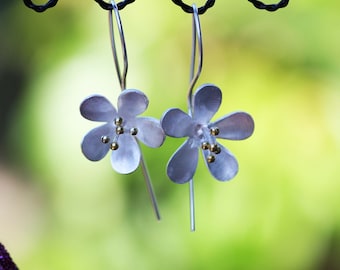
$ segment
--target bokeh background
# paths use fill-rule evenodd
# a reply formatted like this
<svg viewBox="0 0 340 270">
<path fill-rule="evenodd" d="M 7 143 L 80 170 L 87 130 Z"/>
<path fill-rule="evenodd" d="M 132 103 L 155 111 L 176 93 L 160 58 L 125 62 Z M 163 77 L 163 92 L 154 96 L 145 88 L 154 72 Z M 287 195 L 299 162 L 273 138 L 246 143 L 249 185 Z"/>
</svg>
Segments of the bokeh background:
<svg viewBox="0 0 340 270">
<path fill-rule="evenodd" d="M 114 103 L 120 91 L 110 48 L 107 15 L 94 1 L 60 1 L 56 7 L 39 14 L 25 7 L 22 1 L 0 0 L 0 240 L 9 250 L 21 270 L 127 269 L 149 270 L 168 269 L 260 269 L 293 270 L 340 269 L 340 92 L 340 5 L 339 1 L 292 0 L 288 7 L 274 13 L 257 10 L 247 0 L 219 1 L 201 17 L 204 47 L 204 65 L 202 75 L 197 85 L 208 82 L 216 84 L 223 90 L 223 103 L 216 117 L 237 110 L 246 111 L 254 117 L 256 125 L 254 135 L 246 141 L 222 141 L 237 156 L 241 169 L 236 178 L 226 183 L 217 182 L 209 174 L 201 159 L 195 178 L 197 231 L 191 234 L 189 224 L 188 185 L 175 185 L 165 175 L 165 165 L 182 140 L 168 138 L 161 149 L 143 148 L 160 206 L 162 221 L 157 222 L 152 211 L 140 169 L 129 176 L 119 175 L 111 169 L 109 157 L 94 163 L 85 159 L 80 150 L 80 143 L 84 134 L 97 124 L 80 117 L 79 105 L 84 98 L 93 93 L 105 95 Z M 146 114 L 159 118 L 170 107 L 186 108 L 191 42 L 191 17 L 170 1 L 138 0 L 121 11 L 129 58 L 128 87 L 142 90 L 149 96 L 150 104 Z"/>
</svg>

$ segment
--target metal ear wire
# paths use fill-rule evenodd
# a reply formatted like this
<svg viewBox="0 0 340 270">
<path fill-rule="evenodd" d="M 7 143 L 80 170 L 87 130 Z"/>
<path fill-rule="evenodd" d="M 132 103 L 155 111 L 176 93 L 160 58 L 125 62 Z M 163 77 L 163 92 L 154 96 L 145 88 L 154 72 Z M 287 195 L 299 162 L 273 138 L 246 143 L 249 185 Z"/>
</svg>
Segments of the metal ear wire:
<svg viewBox="0 0 340 270">
<path fill-rule="evenodd" d="M 47 9 L 53 7 L 57 4 L 58 0 L 49 0 L 46 4 L 42 5 L 38 5 L 34 4 L 31 0 L 23 0 L 24 4 L 28 7 L 36 11 L 37 12 L 43 12 Z"/>
<path fill-rule="evenodd" d="M 113 5 L 110 3 L 106 3 L 105 1 L 101 0 L 95 0 L 103 9 L 107 10 L 111 10 L 113 9 Z M 121 10 L 122 9 L 127 5 L 134 2 L 136 0 L 126 0 L 122 1 L 116 4 L 118 8 L 118 10 Z"/>
<path fill-rule="evenodd" d="M 279 8 L 283 8 L 287 6 L 289 2 L 289 0 L 282 0 L 277 4 L 265 4 L 260 1 L 256 0 L 248 0 L 249 2 L 253 3 L 254 6 L 259 9 L 264 9 L 272 12 L 278 10 Z"/>
<path fill-rule="evenodd" d="M 112 9 L 109 9 L 109 19 L 110 37 L 113 56 L 116 70 L 121 89 L 122 91 L 126 89 L 126 80 L 128 68 L 128 61 L 126 45 L 125 40 L 124 33 L 118 7 L 114 0 L 111 0 Z M 154 212 L 158 221 L 161 219 L 160 213 L 156 197 L 148 170 L 146 164 L 143 154 L 141 153 L 140 164 L 145 181 L 146 185 Z M 119 33 L 120 40 L 122 52 L 123 64 L 123 69 L 121 70 L 119 62 L 114 34 L 113 18 L 112 14 L 112 10 L 113 10 L 115 17 L 116 22 Z M 140 143 L 137 141 L 138 145 Z"/>
<path fill-rule="evenodd" d="M 192 26 L 192 53 L 191 57 L 190 78 L 190 84 L 188 94 L 188 103 L 189 113 L 191 116 L 192 112 L 192 106 L 193 108 L 192 99 L 192 92 L 195 85 L 200 75 L 202 70 L 203 60 L 203 47 L 201 29 L 198 10 L 195 4 L 193 5 Z M 198 60 L 197 69 L 195 73 L 196 56 L 197 57 L 196 49 L 198 49 Z"/>
<path fill-rule="evenodd" d="M 112 9 L 109 10 L 109 19 L 110 35 L 112 51 L 115 65 L 118 78 L 120 83 L 121 89 L 123 91 L 126 87 L 126 79 L 128 68 L 128 60 L 125 40 L 124 33 L 118 9 L 118 7 L 114 1 L 112 0 L 111 3 Z M 113 23 L 112 10 L 114 11 L 115 17 L 120 38 L 122 52 L 123 58 L 123 62 L 124 66 L 122 71 L 120 68 L 120 66 L 118 58 L 117 53 L 116 45 L 114 35 L 114 28 Z"/>
<path fill-rule="evenodd" d="M 200 22 L 199 17 L 199 11 L 196 5 L 193 3 L 192 9 L 193 13 L 192 18 L 192 53 L 191 57 L 190 78 L 190 84 L 188 94 L 188 114 L 192 116 L 193 110 L 192 112 L 193 106 L 193 97 L 192 92 L 195 85 L 200 75 L 202 70 L 203 60 L 203 46 L 201 30 Z M 191 231 L 195 231 L 195 214 L 194 191 L 194 182 L 192 178 L 189 182 L 190 218 L 190 225 Z M 195 73 L 195 67 L 197 54 L 198 52 L 198 58 L 197 69 Z"/>
</svg>

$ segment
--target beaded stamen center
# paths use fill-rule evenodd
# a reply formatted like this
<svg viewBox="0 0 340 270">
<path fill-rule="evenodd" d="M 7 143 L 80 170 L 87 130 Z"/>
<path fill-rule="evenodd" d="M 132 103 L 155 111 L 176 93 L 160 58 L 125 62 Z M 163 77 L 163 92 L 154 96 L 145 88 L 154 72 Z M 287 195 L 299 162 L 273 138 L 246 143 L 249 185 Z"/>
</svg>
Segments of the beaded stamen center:
<svg viewBox="0 0 340 270">
<path fill-rule="evenodd" d="M 115 135 L 112 139 L 108 136 L 107 135 L 103 135 L 101 138 L 101 142 L 105 144 L 111 143 L 110 144 L 110 149 L 113 150 L 117 150 L 119 147 L 118 141 L 119 137 L 119 135 L 121 135 L 125 133 L 125 130 L 123 124 L 124 122 L 122 117 L 118 117 L 114 119 L 115 131 Z M 130 135 L 134 136 L 138 134 L 138 129 L 135 127 L 129 129 L 129 131 Z"/>
<path fill-rule="evenodd" d="M 203 137 L 206 139 L 201 145 L 202 150 L 210 152 L 206 159 L 208 163 L 211 163 L 215 161 L 216 157 L 215 155 L 217 155 L 221 153 L 221 149 L 218 145 L 217 143 L 210 143 L 209 140 L 211 137 L 210 135 L 217 136 L 219 133 L 219 129 L 216 127 L 214 127 L 210 129 L 210 133 L 211 134 L 206 136 L 210 138 Z M 216 141 L 214 137 L 211 141 Z"/>
</svg>

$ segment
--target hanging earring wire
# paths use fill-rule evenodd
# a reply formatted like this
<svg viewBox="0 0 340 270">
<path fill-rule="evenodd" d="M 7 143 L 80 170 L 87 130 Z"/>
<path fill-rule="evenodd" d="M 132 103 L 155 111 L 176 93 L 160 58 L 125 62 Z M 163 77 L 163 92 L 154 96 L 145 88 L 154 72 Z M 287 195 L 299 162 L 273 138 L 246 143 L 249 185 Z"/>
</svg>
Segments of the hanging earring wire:
<svg viewBox="0 0 340 270">
<path fill-rule="evenodd" d="M 23 0 L 24 4 L 28 7 L 36 11 L 37 12 L 43 12 L 47 9 L 53 7 L 57 4 L 58 0 L 49 0 L 46 4 L 42 5 L 38 5 L 34 4 L 31 0 Z"/>
<path fill-rule="evenodd" d="M 192 19 L 192 52 L 191 56 L 190 79 L 190 84 L 188 94 L 188 114 L 191 116 L 193 112 L 193 96 L 192 92 L 195 85 L 201 73 L 203 64 L 203 47 L 201 29 L 199 17 L 199 11 L 194 3 L 192 7 L 193 12 Z M 193 233 L 195 230 L 195 212 L 194 189 L 194 181 L 192 178 L 189 182 L 189 194 L 190 216 L 190 228 Z M 198 57 L 197 69 L 195 73 L 196 61 L 196 57 Z"/>
<path fill-rule="evenodd" d="M 111 0 L 112 9 L 109 9 L 109 20 L 110 34 L 111 46 L 115 65 L 117 74 L 121 89 L 123 92 L 126 88 L 126 79 L 128 68 L 128 60 L 125 39 L 121 19 L 119 13 L 119 9 L 114 0 Z M 147 189 L 151 202 L 154 212 L 156 216 L 157 220 L 161 220 L 161 218 L 159 209 L 156 197 L 151 180 L 146 164 L 143 154 L 141 154 L 140 164 L 142 171 L 146 184 Z M 122 51 L 123 64 L 124 66 L 122 71 L 120 68 L 119 60 L 118 58 L 116 44 L 115 40 L 112 10 L 114 11 L 116 23 L 118 28 L 121 45 Z M 140 148 L 139 140 L 137 142 Z"/>
<path fill-rule="evenodd" d="M 101 0 L 95 0 L 95 2 L 97 2 L 103 9 L 107 10 L 111 10 L 113 9 L 113 5 L 110 3 L 106 3 L 105 1 Z M 118 10 L 121 10 L 127 5 L 134 2 L 136 0 L 125 0 L 123 1 L 122 1 L 116 4 L 118 8 Z"/>
<path fill-rule="evenodd" d="M 188 102 L 189 114 L 192 115 L 193 101 L 193 97 L 192 92 L 195 85 L 201 73 L 203 64 L 203 47 L 201 29 L 198 10 L 195 4 L 193 5 L 192 26 L 192 52 L 191 56 L 190 77 L 190 84 L 188 94 Z M 195 73 L 196 60 L 196 57 L 198 56 L 198 57 L 197 69 Z M 198 53 L 197 51 L 198 48 Z"/>
<path fill-rule="evenodd" d="M 110 37 L 111 45 L 114 61 L 117 74 L 120 85 L 123 91 L 126 87 L 126 79 L 128 68 L 128 60 L 125 40 L 124 33 L 119 13 L 118 8 L 114 1 L 113 0 L 111 6 L 114 8 L 109 10 L 109 17 Z M 121 70 L 117 53 L 117 51 L 114 34 L 114 28 L 113 21 L 112 10 L 114 11 L 115 15 L 116 22 L 119 33 L 122 52 L 123 62 L 123 66 L 124 64 L 123 70 Z"/>
<path fill-rule="evenodd" d="M 250 2 L 257 8 L 260 9 L 264 9 L 272 12 L 277 10 L 281 8 L 283 8 L 287 6 L 289 2 L 289 0 L 282 0 L 277 4 L 265 4 L 260 1 L 256 0 L 247 0 Z"/>
</svg>

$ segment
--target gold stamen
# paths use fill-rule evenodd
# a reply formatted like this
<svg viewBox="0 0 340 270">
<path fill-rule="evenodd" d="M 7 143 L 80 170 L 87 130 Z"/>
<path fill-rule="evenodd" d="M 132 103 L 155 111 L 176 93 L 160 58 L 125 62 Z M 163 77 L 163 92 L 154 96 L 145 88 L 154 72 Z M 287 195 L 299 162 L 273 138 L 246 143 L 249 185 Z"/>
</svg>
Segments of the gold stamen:
<svg viewBox="0 0 340 270">
<path fill-rule="evenodd" d="M 107 144 L 110 140 L 111 139 L 107 136 L 102 136 L 101 139 L 102 143 Z"/>
<path fill-rule="evenodd" d="M 217 144 L 217 146 L 214 152 L 217 154 L 220 154 L 221 153 L 221 149 Z"/>
<path fill-rule="evenodd" d="M 130 130 L 130 134 L 134 136 L 135 135 L 137 135 L 138 131 L 138 129 L 136 128 L 131 128 Z"/>
<path fill-rule="evenodd" d="M 207 142 L 203 142 L 201 146 L 202 149 L 204 150 L 208 150 L 210 146 L 211 145 Z"/>
<path fill-rule="evenodd" d="M 116 126 L 121 126 L 123 121 L 124 120 L 120 117 L 116 117 L 118 118 L 115 118 L 114 122 Z"/>
<path fill-rule="evenodd" d="M 211 128 L 210 131 L 211 135 L 216 136 L 218 135 L 220 131 L 219 128 L 215 127 Z"/>
<path fill-rule="evenodd" d="M 119 135 L 124 133 L 124 128 L 120 126 L 117 126 L 116 129 L 116 134 Z"/>
<path fill-rule="evenodd" d="M 207 158 L 207 162 L 209 163 L 213 163 L 215 160 L 215 156 L 213 155 L 208 155 Z"/>
<path fill-rule="evenodd" d="M 116 150 L 120 147 L 119 146 L 117 142 L 113 142 L 112 144 L 111 142 L 110 149 L 112 150 Z"/>
<path fill-rule="evenodd" d="M 216 152 L 218 147 L 218 145 L 216 144 L 211 144 L 210 147 L 210 151 L 212 152 Z"/>
</svg>

